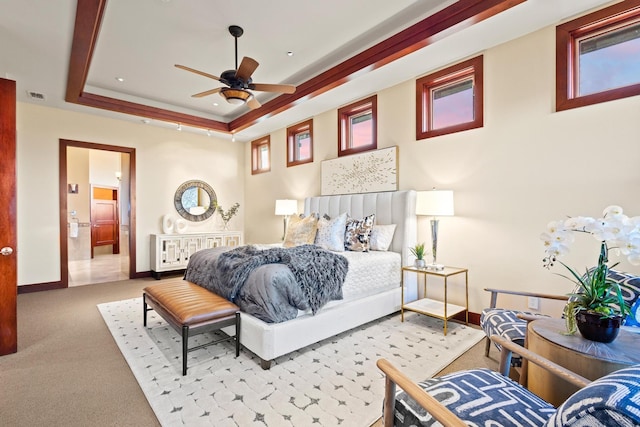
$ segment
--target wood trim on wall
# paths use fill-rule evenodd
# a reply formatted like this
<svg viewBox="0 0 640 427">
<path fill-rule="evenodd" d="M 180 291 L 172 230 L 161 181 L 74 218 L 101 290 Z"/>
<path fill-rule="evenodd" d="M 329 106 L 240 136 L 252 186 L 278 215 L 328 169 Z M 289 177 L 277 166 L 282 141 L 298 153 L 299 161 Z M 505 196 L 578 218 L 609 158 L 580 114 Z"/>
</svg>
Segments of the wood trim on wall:
<svg viewBox="0 0 640 427">
<path fill-rule="evenodd" d="M 68 102 L 149 118 L 179 123 L 200 128 L 233 133 L 246 128 L 265 118 L 270 117 L 288 109 L 306 100 L 322 94 L 348 81 L 358 74 L 378 68 L 437 41 L 446 36 L 475 24 L 526 1 L 527 0 L 460 0 L 451 5 L 387 39 L 297 86 L 296 93 L 281 95 L 264 104 L 260 108 L 250 111 L 228 123 L 202 118 L 83 92 L 103 16 L 107 0 L 78 0 L 72 46 L 69 64 L 66 98 Z"/>
</svg>

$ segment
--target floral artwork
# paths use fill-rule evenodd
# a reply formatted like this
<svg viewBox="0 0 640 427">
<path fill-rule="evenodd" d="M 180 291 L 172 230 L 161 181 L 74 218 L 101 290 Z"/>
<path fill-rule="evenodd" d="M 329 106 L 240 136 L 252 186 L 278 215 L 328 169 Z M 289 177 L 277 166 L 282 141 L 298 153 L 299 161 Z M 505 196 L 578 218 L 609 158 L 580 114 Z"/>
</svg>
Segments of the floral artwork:
<svg viewBox="0 0 640 427">
<path fill-rule="evenodd" d="M 322 184 L 321 195 L 327 195 L 363 193 L 386 191 L 394 191 L 398 189 L 397 172 L 397 147 L 394 147 L 342 157 L 322 162 Z"/>
</svg>

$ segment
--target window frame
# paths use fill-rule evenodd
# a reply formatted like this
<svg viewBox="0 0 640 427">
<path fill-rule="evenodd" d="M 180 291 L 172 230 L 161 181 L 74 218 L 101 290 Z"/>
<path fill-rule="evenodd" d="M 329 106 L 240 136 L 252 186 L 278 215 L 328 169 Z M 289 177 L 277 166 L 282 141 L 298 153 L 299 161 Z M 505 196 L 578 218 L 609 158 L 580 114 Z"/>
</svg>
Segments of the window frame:
<svg viewBox="0 0 640 427">
<path fill-rule="evenodd" d="M 640 95 L 640 83 L 581 96 L 576 96 L 577 91 L 576 48 L 577 40 L 593 35 L 594 36 L 607 30 L 640 21 L 640 0 L 626 0 L 616 4 L 562 24 L 556 27 L 556 111 L 561 111 L 633 96 Z"/>
<path fill-rule="evenodd" d="M 416 139 L 419 140 L 483 127 L 483 54 L 422 77 L 416 80 Z M 469 76 L 473 78 L 473 100 L 474 120 L 438 129 L 432 129 L 431 100 L 431 92 L 443 87 L 464 79 Z"/>
<path fill-rule="evenodd" d="M 338 117 L 338 157 L 377 149 L 377 94 L 369 97 L 339 108 L 337 113 Z M 348 131 L 351 118 L 371 109 L 372 121 L 372 140 L 370 144 L 361 147 L 351 148 L 351 142 Z M 347 148 L 342 149 L 345 138 L 347 140 L 345 145 Z"/>
<path fill-rule="evenodd" d="M 313 162 L 314 153 L 313 138 L 313 119 L 310 119 L 287 128 L 287 167 L 290 167 Z M 310 136 L 310 158 L 300 160 L 296 154 L 298 152 L 295 148 L 296 136 L 304 132 L 308 132 Z"/>
<path fill-rule="evenodd" d="M 258 139 L 251 142 L 251 165 L 252 169 L 251 171 L 252 175 L 268 172 L 271 170 L 271 158 L 270 139 L 270 135 L 266 136 Z M 268 160 L 269 164 L 266 168 L 261 163 L 261 157 L 259 153 L 262 146 L 266 146 L 268 151 Z"/>
</svg>

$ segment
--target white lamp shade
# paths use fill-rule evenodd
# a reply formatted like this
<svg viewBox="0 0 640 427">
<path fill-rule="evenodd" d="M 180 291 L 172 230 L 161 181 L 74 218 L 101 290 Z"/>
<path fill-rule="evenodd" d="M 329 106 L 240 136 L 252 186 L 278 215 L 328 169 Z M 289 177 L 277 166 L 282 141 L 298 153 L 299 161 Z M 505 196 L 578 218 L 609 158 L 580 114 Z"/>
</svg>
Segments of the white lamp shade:
<svg viewBox="0 0 640 427">
<path fill-rule="evenodd" d="M 275 215 L 291 215 L 297 213 L 297 200 L 287 199 L 283 199 L 279 200 L 276 200 L 275 209 Z"/>
<path fill-rule="evenodd" d="M 449 190 L 433 190 L 429 191 L 420 191 L 417 193 L 416 206 L 416 215 L 439 216 L 450 216 L 454 215 L 454 208 L 453 191 Z"/>
</svg>

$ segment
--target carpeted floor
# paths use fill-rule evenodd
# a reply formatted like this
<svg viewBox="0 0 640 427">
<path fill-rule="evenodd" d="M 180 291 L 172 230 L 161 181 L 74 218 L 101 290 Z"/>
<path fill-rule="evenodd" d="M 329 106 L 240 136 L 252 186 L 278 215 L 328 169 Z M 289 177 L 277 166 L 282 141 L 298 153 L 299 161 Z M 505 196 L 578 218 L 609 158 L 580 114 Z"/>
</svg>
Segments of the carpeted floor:
<svg viewBox="0 0 640 427">
<path fill-rule="evenodd" d="M 214 426 L 218 427 L 259 425 L 276 426 L 332 426 L 343 425 L 368 427 L 380 416 L 385 378 L 375 365 L 377 359 L 386 358 L 416 381 L 434 374 L 482 339 L 484 335 L 480 330 L 457 323 L 451 324 L 448 336 L 443 336 L 443 321 L 413 313 L 405 314 L 405 323 L 401 323 L 399 313 L 367 324 L 276 359 L 268 372 L 261 369 L 257 358 L 245 349 L 237 359 L 233 343 L 228 342 L 189 353 L 189 371 L 187 377 L 181 374 L 181 338 L 156 312 L 149 312 L 149 328 L 143 327 L 141 322 L 142 302 L 140 298 L 99 305 L 99 309 L 162 425 Z M 220 338 L 204 333 L 190 339 L 192 347 Z"/>
<path fill-rule="evenodd" d="M 160 425 L 126 361 L 118 348 L 97 308 L 97 304 L 140 297 L 145 286 L 158 282 L 152 279 L 139 279 L 27 294 L 18 295 L 18 353 L 0 357 L 0 425 L 15 426 L 156 426 Z M 442 371 L 447 372 L 479 366 L 497 369 L 497 352 L 493 349 L 491 358 L 483 357 L 484 345 L 481 341 Z"/>
</svg>

